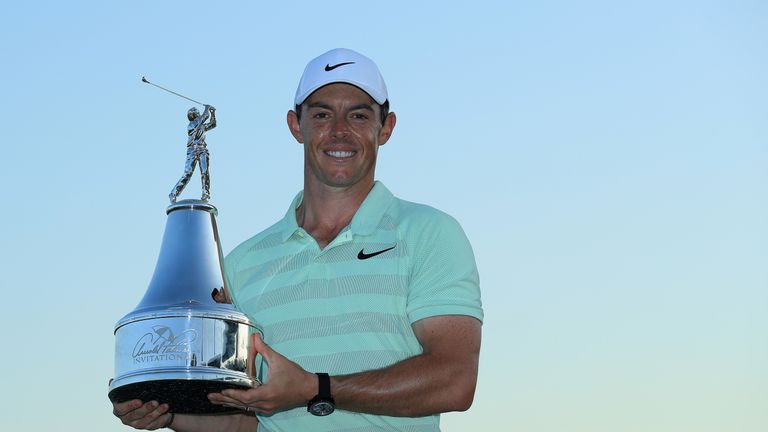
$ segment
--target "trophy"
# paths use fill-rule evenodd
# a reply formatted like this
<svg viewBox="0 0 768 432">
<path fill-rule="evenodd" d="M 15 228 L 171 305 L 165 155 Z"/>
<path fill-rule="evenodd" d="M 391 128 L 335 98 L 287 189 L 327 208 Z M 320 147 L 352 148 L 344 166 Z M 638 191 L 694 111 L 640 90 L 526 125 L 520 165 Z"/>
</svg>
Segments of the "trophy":
<svg viewBox="0 0 768 432">
<path fill-rule="evenodd" d="M 223 274 L 223 261 L 216 221 L 217 209 L 210 202 L 209 156 L 205 140 L 205 133 L 216 126 L 215 108 L 193 100 L 152 83 L 142 77 L 142 81 L 204 106 L 202 115 L 195 107 L 186 113 L 189 120 L 186 164 L 184 173 L 170 193 L 170 206 L 166 208 L 167 221 L 155 270 L 146 293 L 136 308 L 118 321 L 115 327 L 115 377 L 110 383 L 108 396 L 114 403 L 137 399 L 169 404 L 171 413 L 208 414 L 230 412 L 238 409 L 210 403 L 206 394 L 230 388 L 249 388 L 259 384 L 253 376 L 249 355 L 250 333 L 257 330 L 251 320 L 232 306 L 226 281 Z M 176 199 L 188 182 L 199 162 L 202 181 L 202 199 Z"/>
</svg>

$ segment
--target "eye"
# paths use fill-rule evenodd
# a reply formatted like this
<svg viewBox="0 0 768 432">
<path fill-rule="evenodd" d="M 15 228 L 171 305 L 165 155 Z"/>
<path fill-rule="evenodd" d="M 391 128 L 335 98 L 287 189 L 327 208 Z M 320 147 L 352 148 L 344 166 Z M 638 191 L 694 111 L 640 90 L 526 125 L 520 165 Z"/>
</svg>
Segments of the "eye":
<svg viewBox="0 0 768 432">
<path fill-rule="evenodd" d="M 329 114 L 326 112 L 315 112 L 312 117 L 316 119 L 325 119 L 329 118 Z"/>
<path fill-rule="evenodd" d="M 352 113 L 351 116 L 353 119 L 360 120 L 366 120 L 369 118 L 367 114 L 363 112 L 354 112 L 356 113 Z"/>
</svg>

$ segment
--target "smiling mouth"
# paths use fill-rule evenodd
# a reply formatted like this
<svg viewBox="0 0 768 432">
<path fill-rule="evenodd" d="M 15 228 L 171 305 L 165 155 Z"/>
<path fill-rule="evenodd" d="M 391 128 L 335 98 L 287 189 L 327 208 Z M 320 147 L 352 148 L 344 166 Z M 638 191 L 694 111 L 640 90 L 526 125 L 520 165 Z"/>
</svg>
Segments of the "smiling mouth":
<svg viewBox="0 0 768 432">
<path fill-rule="evenodd" d="M 326 151 L 325 154 L 331 157 L 339 159 L 349 158 L 355 155 L 357 153 L 353 151 Z"/>
</svg>

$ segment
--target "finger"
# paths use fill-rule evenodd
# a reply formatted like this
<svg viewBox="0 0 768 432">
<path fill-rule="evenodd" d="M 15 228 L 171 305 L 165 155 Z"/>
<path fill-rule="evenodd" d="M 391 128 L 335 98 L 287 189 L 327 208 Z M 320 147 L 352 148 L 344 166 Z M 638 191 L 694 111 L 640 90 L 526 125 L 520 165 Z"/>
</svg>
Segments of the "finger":
<svg viewBox="0 0 768 432">
<path fill-rule="evenodd" d="M 251 335 L 251 345 L 252 349 L 263 356 L 267 363 L 270 363 L 273 357 L 277 353 L 268 346 L 263 340 L 259 333 L 255 333 Z"/>
<path fill-rule="evenodd" d="M 248 406 L 243 404 L 225 403 L 223 404 L 216 404 L 218 405 L 229 408 L 235 409 L 243 412 L 244 413 L 253 412 L 257 412 Z"/>
<path fill-rule="evenodd" d="M 149 411 L 143 416 L 140 418 L 135 419 L 127 423 L 129 425 L 137 429 L 151 429 L 153 425 L 157 424 L 156 428 L 164 424 L 158 420 L 168 412 L 169 406 L 166 404 L 158 404 L 155 400 L 154 403 L 144 404 L 151 407 L 154 406 L 155 408 Z"/>
<path fill-rule="evenodd" d="M 143 402 L 140 400 L 131 400 L 126 402 L 116 403 L 113 402 L 113 414 L 118 417 L 121 417 L 138 408 L 142 406 Z"/>
<path fill-rule="evenodd" d="M 248 411 L 249 404 L 245 401 L 224 396 L 224 395 L 218 393 L 213 396 L 215 394 L 209 394 L 209 398 L 210 402 L 216 405 L 224 406 L 241 410 Z"/>
<path fill-rule="evenodd" d="M 136 422 L 140 422 L 148 415 L 153 412 L 158 408 L 159 404 L 157 401 L 151 401 L 141 405 L 141 406 L 119 417 L 124 424 L 133 426 Z"/>
<path fill-rule="evenodd" d="M 253 333 L 250 337 L 250 342 L 249 346 L 248 357 L 246 367 L 246 374 L 250 377 L 255 377 L 257 368 L 256 367 L 256 358 L 258 353 L 254 345 L 253 340 Z"/>
<path fill-rule="evenodd" d="M 156 419 L 147 425 L 144 429 L 150 430 L 154 430 L 162 428 L 170 427 L 172 420 L 172 413 L 167 412 L 161 415 Z"/>
<path fill-rule="evenodd" d="M 257 392 L 250 391 L 228 390 L 224 392 L 233 392 L 234 397 L 229 397 L 221 393 L 212 393 L 208 395 L 211 402 L 218 405 L 222 405 L 255 413 L 271 413 L 274 409 L 274 404 L 268 401 L 262 400 L 262 395 Z"/>
<path fill-rule="evenodd" d="M 217 404 L 237 406 L 243 406 L 249 404 L 247 403 L 253 399 L 246 395 L 241 391 L 234 390 L 230 391 L 226 390 L 221 393 L 212 393 L 208 395 L 210 401 Z"/>
<path fill-rule="evenodd" d="M 136 422 L 133 427 L 140 429 L 155 430 L 165 425 L 170 419 L 170 415 L 168 412 L 169 408 L 167 404 L 164 404 L 159 406 L 142 419 Z"/>
</svg>

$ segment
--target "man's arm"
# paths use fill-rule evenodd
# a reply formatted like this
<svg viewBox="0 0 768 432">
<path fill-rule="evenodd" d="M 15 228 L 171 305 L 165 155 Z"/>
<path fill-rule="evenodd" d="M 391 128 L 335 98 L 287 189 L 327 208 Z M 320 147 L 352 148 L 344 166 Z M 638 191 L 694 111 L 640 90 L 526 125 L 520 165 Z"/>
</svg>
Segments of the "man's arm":
<svg viewBox="0 0 768 432">
<path fill-rule="evenodd" d="M 167 428 L 180 432 L 200 432 L 215 431 L 242 432 L 255 432 L 258 423 L 256 417 L 240 414 L 230 415 L 206 416 L 186 415 L 178 414 L 172 416 L 168 411 L 170 407 L 166 404 L 160 404 L 155 401 L 144 403 L 138 399 L 121 403 L 113 403 L 113 413 L 126 425 L 136 429 L 151 430 Z"/>
<path fill-rule="evenodd" d="M 206 113 L 210 113 L 210 120 L 204 126 L 206 131 L 210 130 L 216 127 L 215 107 L 208 105 L 205 106 L 205 111 Z"/>
<path fill-rule="evenodd" d="M 468 316 L 451 315 L 426 318 L 413 324 L 414 331 L 423 348 L 423 353 L 384 369 L 331 378 L 331 388 L 338 407 L 345 410 L 384 415 L 417 417 L 452 411 L 465 411 L 472 405 L 477 378 L 481 337 L 481 324 L 477 319 Z"/>
<path fill-rule="evenodd" d="M 481 322 L 472 317 L 459 315 L 448 315 L 426 318 L 413 324 L 415 334 L 423 348 L 423 353 L 385 368 L 348 375 L 331 377 L 331 390 L 338 408 L 351 411 L 394 416 L 423 416 L 452 411 L 463 411 L 471 406 L 476 385 L 481 337 Z M 232 406 L 249 406 L 259 412 L 267 414 L 305 405 L 318 392 L 318 380 L 315 374 L 307 371 L 270 348 L 258 337 L 254 337 L 252 345 L 268 362 L 270 373 L 266 383 L 259 387 L 247 390 L 228 390 L 208 396 L 212 402 Z"/>
</svg>

